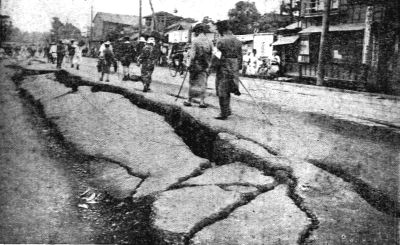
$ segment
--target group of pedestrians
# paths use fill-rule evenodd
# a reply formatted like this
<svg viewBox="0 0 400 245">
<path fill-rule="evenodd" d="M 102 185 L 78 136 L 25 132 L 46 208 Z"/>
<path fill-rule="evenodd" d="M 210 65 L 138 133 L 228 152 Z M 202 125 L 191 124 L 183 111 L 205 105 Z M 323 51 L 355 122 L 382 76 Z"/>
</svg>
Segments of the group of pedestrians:
<svg viewBox="0 0 400 245">
<path fill-rule="evenodd" d="M 145 37 L 140 37 L 137 45 L 135 46 L 130 42 L 129 37 L 124 37 L 122 43 L 116 43 L 114 49 L 109 41 L 102 43 L 99 50 L 99 57 L 97 67 L 100 74 L 100 81 L 103 81 L 105 75 L 105 82 L 109 82 L 109 76 L 111 68 L 114 64 L 114 70 L 117 71 L 118 67 L 116 62 L 121 62 L 123 74 L 123 81 L 131 80 L 131 74 L 129 74 L 129 68 L 132 63 L 136 61 L 138 66 L 141 66 L 141 72 L 140 79 L 143 84 L 143 92 L 148 92 L 150 89 L 150 85 L 152 81 L 152 74 L 158 59 L 158 54 L 155 47 L 156 42 L 154 37 L 148 37 L 146 41 Z"/>
<path fill-rule="evenodd" d="M 53 64 L 56 63 L 56 68 L 61 69 L 64 58 L 66 58 L 66 62 L 70 63 L 72 68 L 76 67 L 77 70 L 79 70 L 82 59 L 82 50 L 83 44 L 79 45 L 75 40 L 71 40 L 67 43 L 62 40 L 57 41 L 59 42 L 51 42 L 50 45 L 44 48 L 44 54 L 48 62 Z"/>
<path fill-rule="evenodd" d="M 243 56 L 243 64 L 242 75 L 254 75 L 268 77 L 275 77 L 279 75 L 281 64 L 281 60 L 277 52 L 278 51 L 272 51 L 272 55 L 269 57 L 262 57 L 262 58 L 257 55 L 257 50 L 253 48 L 252 52 L 249 52 Z"/>
<path fill-rule="evenodd" d="M 187 101 L 184 101 L 184 106 L 192 106 L 193 98 L 200 98 L 200 108 L 207 108 L 205 101 L 207 85 L 207 80 L 212 69 L 216 71 L 216 92 L 219 99 L 220 110 L 220 114 L 214 118 L 221 120 L 226 120 L 232 113 L 230 104 L 231 94 L 240 95 L 239 86 L 239 72 L 242 68 L 242 44 L 233 34 L 231 30 L 231 26 L 229 21 L 221 21 L 217 23 L 217 30 L 221 36 L 215 45 L 206 37 L 207 29 L 205 24 L 198 24 L 192 29 L 195 36 L 192 43 L 188 56 L 187 64 L 189 75 L 189 92 Z M 99 58 L 97 66 L 100 76 L 100 81 L 109 82 L 109 76 L 111 68 L 117 61 L 121 62 L 123 69 L 123 81 L 132 80 L 129 71 L 129 67 L 135 60 L 140 68 L 140 76 L 139 80 L 143 83 L 143 92 L 149 92 L 152 79 L 152 75 L 159 58 L 156 45 L 156 41 L 154 37 L 148 37 L 146 41 L 145 37 L 140 37 L 139 41 L 135 46 L 129 41 L 129 37 L 125 37 L 122 43 L 116 43 L 114 49 L 109 41 L 102 43 L 99 50 Z"/>
<path fill-rule="evenodd" d="M 240 95 L 239 86 L 239 70 L 242 69 L 242 44 L 233 34 L 231 30 L 231 26 L 229 21 L 219 21 L 217 24 L 217 29 L 221 37 L 218 40 L 215 47 L 211 41 L 206 36 L 207 27 L 203 24 L 198 24 L 193 29 L 196 38 L 193 41 L 191 49 L 189 53 L 189 60 L 188 69 L 190 73 L 189 82 L 189 91 L 188 100 L 184 102 L 184 106 L 192 106 L 192 100 L 196 97 L 200 97 L 200 108 L 206 108 L 205 100 L 207 85 L 207 80 L 211 70 L 216 70 L 216 93 L 219 99 L 220 113 L 215 119 L 222 120 L 226 120 L 232 113 L 230 104 L 231 94 Z"/>
</svg>

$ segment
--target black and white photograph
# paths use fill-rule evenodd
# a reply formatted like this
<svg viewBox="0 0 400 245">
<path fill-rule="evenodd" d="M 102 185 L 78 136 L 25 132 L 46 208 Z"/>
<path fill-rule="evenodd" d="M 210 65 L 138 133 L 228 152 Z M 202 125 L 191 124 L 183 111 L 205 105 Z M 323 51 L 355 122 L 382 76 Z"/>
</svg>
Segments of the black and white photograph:
<svg viewBox="0 0 400 245">
<path fill-rule="evenodd" d="M 400 0 L 0 0 L 0 244 L 110 244 L 165 245 L 400 245 Z"/>
</svg>

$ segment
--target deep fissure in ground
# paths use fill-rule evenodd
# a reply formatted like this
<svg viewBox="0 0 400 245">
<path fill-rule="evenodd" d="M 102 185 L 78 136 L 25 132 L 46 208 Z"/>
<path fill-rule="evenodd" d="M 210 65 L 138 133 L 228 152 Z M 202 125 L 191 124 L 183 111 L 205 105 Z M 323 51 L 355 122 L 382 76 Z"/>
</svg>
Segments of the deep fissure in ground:
<svg viewBox="0 0 400 245">
<path fill-rule="evenodd" d="M 83 80 L 79 77 L 71 75 L 65 71 L 61 70 L 55 73 L 57 81 L 72 89 L 72 91 L 77 91 L 79 86 L 88 86 L 92 87 L 92 92 L 107 92 L 119 94 L 130 100 L 132 103 L 140 108 L 154 112 L 164 117 L 166 121 L 175 129 L 175 131 L 191 149 L 193 153 L 201 157 L 206 158 L 218 164 L 225 164 L 233 161 L 240 161 L 248 163 L 252 166 L 262 170 L 265 174 L 274 176 L 278 181 L 289 185 L 289 196 L 301 210 L 305 212 L 313 223 L 304 231 L 299 240 L 300 244 L 305 242 L 312 231 L 318 228 L 318 220 L 316 216 L 303 205 L 303 200 L 294 192 L 298 182 L 289 169 L 272 169 L 267 167 L 268 165 L 264 164 L 265 160 L 256 158 L 250 153 L 237 155 L 233 158 L 222 154 L 218 150 L 215 143 L 218 139 L 218 132 L 200 123 L 187 113 L 186 113 L 178 106 L 162 104 L 145 98 L 143 95 L 133 93 L 122 88 L 108 84 L 98 84 Z M 357 191 L 371 204 L 379 210 L 394 213 L 387 210 L 394 207 L 387 207 L 387 203 L 388 199 L 383 198 L 385 205 L 379 203 L 379 199 L 374 194 L 362 195 L 369 188 L 356 188 Z M 34 75 L 49 73 L 49 71 L 34 71 L 24 70 L 21 76 Z M 214 223 L 210 222 L 201 227 L 196 227 L 196 231 L 191 232 L 191 237 L 205 226 Z M 352 183 L 352 179 L 348 177 L 344 179 L 348 182 Z M 340 173 L 333 171 L 334 174 L 342 178 Z M 219 216 L 214 222 L 222 219 Z"/>
</svg>

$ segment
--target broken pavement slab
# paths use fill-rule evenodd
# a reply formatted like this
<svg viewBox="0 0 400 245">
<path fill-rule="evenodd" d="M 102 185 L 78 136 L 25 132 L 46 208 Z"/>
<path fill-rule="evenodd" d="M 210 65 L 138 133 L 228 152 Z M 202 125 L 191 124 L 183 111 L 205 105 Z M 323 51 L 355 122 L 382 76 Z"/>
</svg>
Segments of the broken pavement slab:
<svg viewBox="0 0 400 245">
<path fill-rule="evenodd" d="M 301 160 L 293 161 L 283 157 L 271 155 L 268 151 L 257 144 L 226 133 L 220 133 L 216 142 L 216 150 L 219 151 L 221 160 L 228 161 L 237 161 L 246 157 L 250 163 L 258 168 L 275 172 L 275 177 L 283 181 L 292 183 L 293 186 L 292 195 L 303 209 L 307 211 L 310 217 L 314 219 L 314 226 L 310 232 L 310 236 L 306 240 L 307 244 L 313 244 L 317 245 L 326 243 L 331 244 L 341 243 L 352 241 L 361 242 L 366 241 L 366 244 L 386 244 L 396 244 L 396 239 L 398 236 L 399 219 L 388 215 L 375 209 L 354 190 L 351 184 L 344 181 L 340 178 L 325 171 L 307 162 Z M 344 241 L 342 237 L 346 237 Z"/>
<path fill-rule="evenodd" d="M 219 166 L 215 168 L 206 169 L 202 175 L 192 178 L 182 183 L 181 186 L 206 185 L 217 185 L 226 186 L 231 185 L 252 186 L 256 187 L 262 190 L 272 189 L 275 184 L 274 178 L 269 176 L 265 176 L 261 171 L 257 169 L 240 162 L 235 162 L 235 163 Z"/>
<path fill-rule="evenodd" d="M 52 94 L 65 86 L 52 80 L 41 78 L 44 82 L 36 83 L 34 88 L 29 86 L 24 89 L 36 100 L 41 102 L 45 116 L 53 122 L 66 141 L 73 144 L 76 149 L 89 156 L 94 156 L 101 159 L 111 159 L 129 169 L 131 174 L 138 176 L 143 176 L 147 177 L 135 192 L 134 197 L 141 197 L 162 191 L 184 179 L 198 172 L 203 168 L 209 166 L 209 161 L 193 154 L 189 148 L 175 132 L 173 128 L 160 116 L 152 112 L 140 109 L 122 96 L 104 92 L 92 93 L 89 87 L 79 87 L 79 91 L 54 99 L 40 100 L 44 93 Z M 34 92 L 39 90 L 40 93 Z"/>
<path fill-rule="evenodd" d="M 99 188 L 103 190 L 108 193 L 115 198 L 119 199 L 123 199 L 131 196 L 132 194 L 140 184 L 143 180 L 140 178 L 128 174 L 127 170 L 117 164 L 105 161 L 96 161 L 94 160 L 89 163 L 89 170 L 91 177 L 90 182 Z"/>
<path fill-rule="evenodd" d="M 244 197 L 241 193 L 234 191 L 226 191 L 216 186 L 196 186 L 194 187 L 186 187 L 179 189 L 162 192 L 153 204 L 152 213 L 153 227 L 161 244 L 185 244 L 185 239 L 193 233 L 197 229 L 209 223 L 223 215 L 227 215 L 233 207 L 245 201 Z"/>
<path fill-rule="evenodd" d="M 230 244 L 253 245 L 284 244 L 297 244 L 302 234 L 311 223 L 304 212 L 301 211 L 287 195 L 287 186 L 283 185 L 279 185 L 274 189 L 258 196 L 249 203 L 234 210 L 227 218 L 210 225 L 197 232 L 194 237 L 190 240 L 190 244 L 194 245 L 198 245 L 202 244 L 206 245 L 211 244 L 217 245 Z"/>
</svg>

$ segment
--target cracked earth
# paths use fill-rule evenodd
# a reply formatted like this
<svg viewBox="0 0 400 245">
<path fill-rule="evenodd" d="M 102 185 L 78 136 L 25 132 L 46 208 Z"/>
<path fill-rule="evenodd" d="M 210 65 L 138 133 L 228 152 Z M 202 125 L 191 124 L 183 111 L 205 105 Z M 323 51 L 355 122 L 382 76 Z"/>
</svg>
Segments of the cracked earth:
<svg viewBox="0 0 400 245">
<path fill-rule="evenodd" d="M 356 191 L 351 183 L 308 162 L 296 158 L 290 159 L 251 138 L 247 138 L 228 129 L 221 130 L 221 126 L 200 120 L 198 116 L 171 103 L 174 99 L 168 96 L 161 97 L 150 94 L 146 96 L 134 89 L 127 89 L 109 84 L 99 84 L 76 77 L 64 71 L 43 70 L 39 71 L 19 69 L 19 73 L 14 78 L 22 97 L 29 101 L 37 107 L 41 115 L 60 135 L 63 141 L 78 154 L 88 159 L 85 164 L 90 176 L 91 185 L 119 200 L 127 199 L 140 200 L 151 197 L 148 207 L 151 211 L 149 215 L 152 243 L 161 244 L 396 244 L 398 220 L 393 213 L 378 210 Z"/>
</svg>

